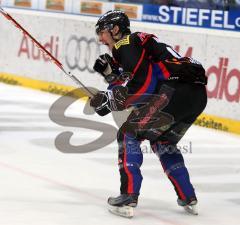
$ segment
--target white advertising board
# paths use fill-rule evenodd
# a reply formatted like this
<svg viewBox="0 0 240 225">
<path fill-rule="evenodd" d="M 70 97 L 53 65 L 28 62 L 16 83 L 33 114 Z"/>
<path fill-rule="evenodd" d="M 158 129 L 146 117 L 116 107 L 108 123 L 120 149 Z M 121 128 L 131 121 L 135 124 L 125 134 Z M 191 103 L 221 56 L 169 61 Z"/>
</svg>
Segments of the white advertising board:
<svg viewBox="0 0 240 225">
<path fill-rule="evenodd" d="M 133 32 L 137 30 L 156 34 L 162 42 L 165 42 L 171 45 L 184 56 L 191 56 L 202 62 L 209 77 L 209 82 L 207 87 L 209 100 L 205 113 L 215 115 L 221 117 L 239 120 L 240 116 L 240 68 L 239 64 L 240 60 L 240 47 L 239 43 L 240 39 L 239 35 L 233 32 L 215 31 L 207 31 L 186 30 L 178 28 L 173 29 L 160 25 L 151 26 L 145 23 L 132 23 L 133 27 Z M 95 60 L 98 55 L 107 51 L 104 46 L 100 46 L 96 39 L 94 28 L 96 18 L 84 16 L 78 16 L 57 14 L 21 12 L 10 10 L 12 15 L 31 33 L 46 46 L 49 51 L 61 61 L 68 70 L 73 72 L 77 77 L 87 85 L 101 89 L 107 87 L 100 75 L 92 72 L 92 67 Z M 4 72 L 29 77 L 40 80 L 52 81 L 58 83 L 68 85 L 74 85 L 53 63 L 48 61 L 36 47 L 13 26 L 4 18 L 0 16 L 0 45 L 5 47 L 0 49 L 0 72 Z"/>
<path fill-rule="evenodd" d="M 45 11 L 50 11 L 70 13 L 77 14 L 90 15 L 99 16 L 106 12 L 110 10 L 120 10 L 125 11 L 129 18 L 136 20 L 141 20 L 142 18 L 143 4 L 135 4 L 123 3 L 103 1 L 85 0 L 0 0 L 0 5 L 8 7 L 21 8 L 38 10 Z"/>
<path fill-rule="evenodd" d="M 1 0 L 1 5 L 11 7 L 28 8 L 34 9 L 38 9 L 39 5 L 39 0 Z"/>
</svg>

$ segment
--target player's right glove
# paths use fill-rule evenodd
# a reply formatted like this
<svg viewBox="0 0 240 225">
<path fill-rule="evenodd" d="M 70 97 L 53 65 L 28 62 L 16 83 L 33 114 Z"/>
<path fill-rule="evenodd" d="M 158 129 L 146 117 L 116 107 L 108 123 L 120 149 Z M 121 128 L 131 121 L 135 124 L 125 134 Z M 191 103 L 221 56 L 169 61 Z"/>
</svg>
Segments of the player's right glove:
<svg viewBox="0 0 240 225">
<path fill-rule="evenodd" d="M 96 61 L 93 67 L 94 70 L 102 75 L 108 83 L 110 83 L 114 82 L 117 78 L 117 76 L 121 73 L 119 72 L 119 68 L 114 61 L 113 59 L 109 54 L 105 53 L 107 54 L 100 55 Z"/>
<path fill-rule="evenodd" d="M 121 111 L 125 109 L 126 109 L 126 100 L 128 96 L 127 89 L 126 87 L 120 86 L 116 86 L 111 90 L 104 92 L 106 91 L 100 91 L 95 95 L 91 98 L 90 102 L 90 106 L 94 108 L 96 113 L 101 116 L 105 116 L 106 115 L 112 111 Z"/>
<path fill-rule="evenodd" d="M 100 91 L 98 93 L 91 98 L 90 102 L 90 106 L 94 108 L 96 113 L 101 116 L 104 116 L 111 112 L 109 99 L 107 93 L 108 92 Z"/>
</svg>

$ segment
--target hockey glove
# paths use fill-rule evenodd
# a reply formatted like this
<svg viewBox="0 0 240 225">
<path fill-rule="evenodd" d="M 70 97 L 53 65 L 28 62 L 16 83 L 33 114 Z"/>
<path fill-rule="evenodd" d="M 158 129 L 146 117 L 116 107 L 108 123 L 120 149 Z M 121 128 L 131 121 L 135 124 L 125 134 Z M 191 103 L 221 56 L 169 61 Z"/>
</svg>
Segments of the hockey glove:
<svg viewBox="0 0 240 225">
<path fill-rule="evenodd" d="M 126 101 L 128 97 L 128 94 L 127 87 L 121 86 L 116 86 L 111 90 L 113 91 L 109 92 L 110 106 L 113 112 L 114 111 L 121 111 L 125 109 L 126 109 Z"/>
<path fill-rule="evenodd" d="M 109 99 L 107 93 L 102 91 L 98 92 L 90 101 L 90 106 L 95 108 L 95 111 L 98 115 L 103 116 L 104 116 L 111 112 Z"/>
<path fill-rule="evenodd" d="M 99 115 L 101 116 L 105 116 L 106 115 L 112 111 L 121 111 L 125 109 L 126 109 L 126 100 L 128 95 L 127 90 L 127 88 L 122 86 L 117 86 L 113 88 L 112 91 L 105 92 L 103 91 L 99 91 L 90 101 L 90 106 L 95 108 L 95 112 Z"/>
<path fill-rule="evenodd" d="M 110 83 L 114 82 L 119 74 L 119 67 L 114 62 L 112 57 L 106 53 L 107 54 L 100 55 L 96 61 L 93 67 L 94 70 L 102 75 L 108 83 Z"/>
</svg>

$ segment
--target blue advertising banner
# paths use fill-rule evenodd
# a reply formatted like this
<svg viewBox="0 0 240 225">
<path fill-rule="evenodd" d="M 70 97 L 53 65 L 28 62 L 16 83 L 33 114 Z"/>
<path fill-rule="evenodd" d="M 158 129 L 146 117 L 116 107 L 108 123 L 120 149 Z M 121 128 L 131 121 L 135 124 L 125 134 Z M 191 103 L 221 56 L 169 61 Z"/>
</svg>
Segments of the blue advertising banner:
<svg viewBox="0 0 240 225">
<path fill-rule="evenodd" d="M 193 8 L 183 8 L 174 6 L 160 5 L 162 6 L 156 5 L 145 4 L 143 7 L 142 21 L 153 22 L 165 24 L 186 26 L 207 28 L 229 30 L 236 31 L 240 31 L 240 9 L 232 9 L 228 11 L 218 10 L 205 9 Z"/>
</svg>

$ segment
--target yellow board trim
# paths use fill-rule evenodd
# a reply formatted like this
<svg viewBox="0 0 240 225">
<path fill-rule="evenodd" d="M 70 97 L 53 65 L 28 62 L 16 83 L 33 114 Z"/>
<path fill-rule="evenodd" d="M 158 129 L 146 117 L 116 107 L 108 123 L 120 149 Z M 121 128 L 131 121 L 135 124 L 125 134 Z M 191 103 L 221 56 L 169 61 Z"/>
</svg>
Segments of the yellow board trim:
<svg viewBox="0 0 240 225">
<path fill-rule="evenodd" d="M 88 99 L 86 98 L 88 97 L 84 98 L 82 97 L 87 96 L 85 92 L 85 94 L 80 90 L 72 86 L 68 86 L 55 83 L 51 82 L 36 80 L 29 78 L 15 75 L 6 73 L 1 73 L 0 71 L 0 82 L 1 82 L 13 85 L 18 85 L 35 89 L 60 95 L 65 95 L 74 90 L 75 90 L 71 96 L 74 97 L 81 98 L 84 100 Z M 233 133 L 240 134 L 240 121 L 211 115 L 205 114 L 201 114 L 197 119 L 194 124 L 197 125 L 204 127 L 211 128 L 224 131 Z"/>
<path fill-rule="evenodd" d="M 240 121 L 216 116 L 214 115 L 210 115 L 202 113 L 197 119 L 194 124 L 197 125 L 204 127 L 211 128 L 218 130 L 229 132 L 233 133 L 240 134 Z"/>
<path fill-rule="evenodd" d="M 7 73 L 1 73 L 0 71 L 0 82 L 13 85 L 17 85 L 30 88 L 39 90 L 55 94 L 62 95 L 66 95 L 70 92 L 72 92 L 71 95 L 72 97 L 81 98 L 88 96 L 82 91 L 76 88 L 76 87 L 58 84 L 57 83 L 39 80 L 37 80 L 30 78 L 25 77 L 11 74 Z M 76 90 L 73 92 L 71 91 Z"/>
</svg>

